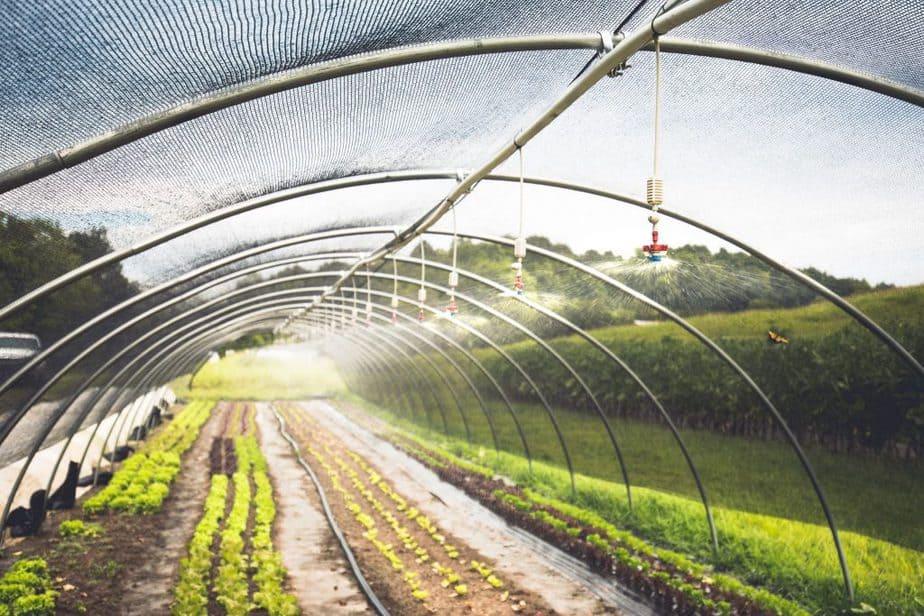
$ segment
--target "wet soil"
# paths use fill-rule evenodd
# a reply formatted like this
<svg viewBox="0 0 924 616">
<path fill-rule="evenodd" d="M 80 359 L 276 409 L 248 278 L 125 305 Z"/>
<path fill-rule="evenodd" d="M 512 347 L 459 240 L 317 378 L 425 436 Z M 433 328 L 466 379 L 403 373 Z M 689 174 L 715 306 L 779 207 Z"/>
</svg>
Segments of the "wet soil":
<svg viewBox="0 0 924 616">
<path fill-rule="evenodd" d="M 327 492 L 334 514 L 358 560 L 364 574 L 379 598 L 395 614 L 414 616 L 432 614 L 512 614 L 547 615 L 559 613 L 546 603 L 541 594 L 523 588 L 502 565 L 475 549 L 452 532 L 456 529 L 450 525 L 440 525 L 439 533 L 445 537 L 446 544 L 455 546 L 459 554 L 455 560 L 449 558 L 441 545 L 424 530 L 398 512 L 388 497 L 378 492 L 379 501 L 410 531 L 421 547 L 426 549 L 431 559 L 425 563 L 415 562 L 414 554 L 404 549 L 402 542 L 380 516 L 376 516 L 379 540 L 391 545 L 404 564 L 402 572 L 396 572 L 388 561 L 363 535 L 365 528 L 347 508 L 343 500 L 334 489 L 328 476 L 316 459 L 306 452 L 308 445 L 318 448 L 328 447 L 324 454 L 332 465 L 336 457 L 362 476 L 367 476 L 360 464 L 350 458 L 341 440 L 325 429 L 329 424 L 320 417 L 312 417 L 317 423 L 300 423 L 299 416 L 306 417 L 296 409 L 287 414 L 292 421 L 286 428 L 303 447 L 303 457 L 315 468 Z M 384 477 L 407 500 L 408 506 L 422 508 L 421 501 L 432 497 L 427 491 L 397 489 L 392 472 L 382 473 L 377 456 L 362 452 L 365 462 Z M 441 585 L 443 578 L 432 569 L 433 561 L 451 567 L 468 588 L 462 597 Z M 468 566 L 473 561 L 477 561 L 494 570 L 503 583 L 503 588 L 494 589 L 476 572 Z M 414 573 L 428 595 L 424 601 L 414 600 L 404 575 Z M 374 516 L 373 507 L 354 489 L 353 496 L 365 511 Z M 350 486 L 350 482 L 342 475 L 343 486 Z M 555 583 L 546 578 L 545 584 Z"/>
<path fill-rule="evenodd" d="M 217 409 L 203 427 L 196 442 L 184 456 L 182 469 L 177 476 L 165 505 L 158 516 L 161 523 L 154 533 L 149 535 L 147 556 L 140 566 L 127 569 L 125 577 L 126 585 L 118 614 L 168 614 L 172 598 L 171 591 L 177 579 L 180 559 L 185 556 L 186 547 L 201 516 L 203 504 L 209 490 L 209 456 L 211 444 L 215 436 L 220 434 L 222 413 Z"/>
<path fill-rule="evenodd" d="M 277 509 L 277 517 L 274 524 L 273 543 L 281 551 L 291 590 L 305 614 L 366 614 L 371 612 L 326 521 L 314 486 L 298 463 L 290 446 L 281 436 L 277 422 L 266 404 L 259 404 L 256 419 L 262 450 L 267 461 Z"/>
<path fill-rule="evenodd" d="M 460 490 L 440 479 L 428 469 L 375 435 L 388 433 L 392 429 L 382 421 L 338 400 L 335 408 L 326 402 L 314 401 L 300 404 L 311 416 L 318 418 L 351 448 L 365 456 L 372 456 L 392 470 L 390 481 L 397 490 L 415 490 L 429 496 L 418 507 L 440 525 L 450 528 L 476 549 L 495 560 L 517 584 L 541 595 L 556 610 L 564 614 L 611 614 L 615 613 L 652 614 L 653 609 L 599 577 L 586 566 L 549 545 L 515 528 Z"/>
</svg>

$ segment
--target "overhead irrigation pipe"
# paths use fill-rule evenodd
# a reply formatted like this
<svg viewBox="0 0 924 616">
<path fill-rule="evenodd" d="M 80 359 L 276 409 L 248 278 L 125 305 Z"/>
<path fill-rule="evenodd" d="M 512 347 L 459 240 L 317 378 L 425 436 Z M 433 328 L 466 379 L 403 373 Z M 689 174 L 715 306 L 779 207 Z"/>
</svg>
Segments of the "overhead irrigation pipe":
<svg viewBox="0 0 924 616">
<path fill-rule="evenodd" d="M 833 538 L 848 595 L 852 600 L 853 594 L 853 587 L 836 524 L 826 498 L 812 466 L 798 441 L 781 414 L 766 394 L 747 372 L 720 346 L 685 319 L 654 300 L 601 272 L 578 261 L 544 248 L 528 245 L 527 249 L 531 252 L 570 266 L 643 303 L 668 318 L 696 338 L 741 378 L 758 398 L 777 425 L 784 433 L 810 481 L 824 513 Z M 507 238 L 460 232 L 457 237 L 504 244 L 512 246 L 514 241 Z M 448 232 L 431 231 L 435 235 L 452 235 Z"/>
<path fill-rule="evenodd" d="M 622 359 L 588 332 L 555 312 L 529 299 L 524 295 L 515 294 L 511 296 L 524 305 L 566 327 L 601 352 L 635 382 L 658 411 L 668 427 L 684 458 L 696 485 L 704 507 L 711 539 L 714 550 L 718 551 L 718 540 L 715 526 L 705 487 L 697 468 L 688 449 L 670 415 L 659 399 L 638 374 Z M 498 291 L 506 292 L 508 288 L 492 280 L 461 268 L 431 262 L 427 264 L 432 268 L 447 271 L 457 271 L 461 277 L 466 278 Z M 401 262 L 416 264 L 420 260 L 410 257 L 402 257 L 393 254 L 387 258 Z"/>
<path fill-rule="evenodd" d="M 825 298 L 878 338 L 907 365 L 920 376 L 924 378 L 924 368 L 905 347 L 896 340 L 877 323 L 857 307 L 827 287 L 796 269 L 786 266 L 741 240 L 695 219 L 675 211 L 659 206 L 658 213 L 680 221 L 725 241 L 741 249 L 765 264 Z M 614 192 L 566 181 L 534 177 L 525 177 L 521 180 L 529 184 L 579 192 L 605 198 L 648 210 L 652 209 L 647 202 Z M 521 182 L 520 176 L 500 175 L 490 175 L 485 179 L 507 182 Z M 662 38 L 662 52 L 664 43 Z"/>
<path fill-rule="evenodd" d="M 605 428 L 611 444 L 614 449 L 625 486 L 629 508 L 632 508 L 631 488 L 627 471 L 621 449 L 604 411 L 595 395 L 581 376 L 565 358 L 533 331 L 514 319 L 500 311 L 472 297 L 456 291 L 455 297 L 475 307 L 509 325 L 525 335 L 532 340 L 552 357 L 575 381 L 591 402 L 593 408 Z M 366 276 L 379 279 L 393 280 L 423 286 L 449 296 L 450 290 L 430 281 L 425 281 L 400 275 L 392 275 L 366 271 L 360 271 L 352 274 L 358 276 Z M 330 296 L 325 292 L 320 297 L 326 298 Z M 314 305 L 319 305 L 319 300 L 315 300 Z"/>
<path fill-rule="evenodd" d="M 613 69 L 624 63 L 628 58 L 655 38 L 719 6 L 726 4 L 730 0 L 689 0 L 659 13 L 647 24 L 626 35 L 567 87 L 562 95 L 547 109 L 517 134 L 513 140 L 498 151 L 482 165 L 460 180 L 455 187 L 433 208 L 368 257 L 358 260 L 339 282 L 334 284 L 331 290 L 315 301 L 315 305 L 339 291 L 340 287 L 365 265 L 377 262 L 388 254 L 401 248 L 431 227 L 484 178 L 537 135 Z"/>
<path fill-rule="evenodd" d="M 480 361 L 469 351 L 449 336 L 435 329 L 429 328 L 424 328 L 426 332 L 430 333 L 465 357 L 488 381 L 503 402 L 511 417 L 519 435 L 530 470 L 532 470 L 532 459 L 525 435 L 516 413 L 508 396 L 499 383 Z M 449 354 L 438 345 L 429 340 L 416 331 L 419 327 L 419 322 L 406 314 L 395 311 L 394 316 L 400 320 L 407 322 L 410 326 L 401 324 L 402 331 L 415 337 L 429 345 L 451 363 L 455 362 Z M 389 309 L 379 302 L 372 302 L 372 308 L 387 315 Z M 475 395 L 481 400 L 480 404 L 487 414 L 486 405 L 483 401 L 483 397 L 479 393 Z M 496 434 L 493 433 L 493 421 L 488 417 L 488 424 L 492 429 L 492 435 L 497 443 Z M 379 317 L 378 320 L 387 322 L 387 319 L 375 312 L 374 317 Z M 463 371 L 463 378 L 467 381 L 473 383 L 467 373 Z M 297 320 L 305 318 L 301 315 Z"/>
</svg>

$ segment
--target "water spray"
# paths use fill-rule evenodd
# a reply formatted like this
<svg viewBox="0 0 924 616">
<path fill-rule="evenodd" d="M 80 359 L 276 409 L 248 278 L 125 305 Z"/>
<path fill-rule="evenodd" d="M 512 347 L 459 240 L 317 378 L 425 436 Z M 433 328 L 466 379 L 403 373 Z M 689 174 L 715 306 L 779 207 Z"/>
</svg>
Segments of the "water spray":
<svg viewBox="0 0 924 616">
<path fill-rule="evenodd" d="M 398 296 L 397 262 L 396 255 L 392 255 L 393 273 L 393 294 L 391 300 L 392 313 L 391 318 L 392 324 L 397 324 L 398 320 L 397 313 L 400 304 Z"/>
<path fill-rule="evenodd" d="M 669 249 L 668 245 L 659 243 L 659 233 L 657 228 L 660 218 L 656 213 L 648 217 L 648 219 L 652 226 L 651 236 L 652 240 L 652 244 L 642 246 L 642 250 L 646 255 L 649 262 L 660 262 Z M 656 207 L 652 208 L 657 211 Z"/>
<path fill-rule="evenodd" d="M 459 311 L 456 301 L 455 293 L 459 280 L 457 269 L 457 244 L 458 240 L 457 231 L 455 206 L 454 204 L 451 211 L 452 213 L 453 237 L 452 242 L 452 269 L 448 275 L 449 297 L 449 302 L 446 311 L 451 318 Z"/>
<path fill-rule="evenodd" d="M 425 286 L 425 275 L 426 271 L 425 266 L 426 261 L 425 254 L 424 240 L 421 237 L 420 246 L 421 270 L 421 285 L 418 291 L 418 300 L 419 304 L 418 321 L 422 324 L 425 320 L 426 317 L 424 308 L 427 298 L 427 291 Z"/>
</svg>

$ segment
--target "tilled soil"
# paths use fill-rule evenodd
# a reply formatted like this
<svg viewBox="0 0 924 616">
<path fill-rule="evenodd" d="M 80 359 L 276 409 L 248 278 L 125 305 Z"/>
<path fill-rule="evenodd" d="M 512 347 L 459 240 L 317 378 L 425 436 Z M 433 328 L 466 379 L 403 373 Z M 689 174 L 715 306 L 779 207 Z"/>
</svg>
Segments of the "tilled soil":
<svg viewBox="0 0 924 616">
<path fill-rule="evenodd" d="M 184 454 L 181 469 L 160 512 L 148 515 L 105 514 L 84 518 L 79 503 L 70 511 L 50 512 L 39 534 L 34 537 L 11 540 L 4 550 L 4 558 L 0 559 L 0 570 L 7 568 L 15 558 L 45 557 L 59 594 L 56 613 L 65 615 L 78 614 L 114 615 L 119 614 L 168 614 L 172 598 L 170 592 L 176 577 L 178 564 L 197 521 L 208 489 L 208 455 L 213 435 L 221 426 L 214 415 L 203 427 L 197 442 Z M 97 538 L 62 538 L 57 534 L 60 522 L 70 519 L 83 519 L 101 524 L 104 532 Z"/>
<path fill-rule="evenodd" d="M 277 421 L 266 404 L 259 404 L 256 419 L 263 453 L 267 460 L 277 511 L 274 527 L 273 544 L 281 551 L 292 593 L 296 596 L 304 614 L 336 614 L 341 615 L 366 614 L 371 612 L 324 517 L 315 487 L 299 464 L 289 444 L 282 438 Z"/>
<path fill-rule="evenodd" d="M 317 417 L 349 446 L 366 456 L 374 456 L 393 471 L 393 487 L 400 490 L 416 490 L 430 498 L 423 498 L 420 509 L 438 523 L 452 528 L 475 548 L 496 560 L 519 585 L 541 594 L 553 608 L 564 614 L 598 615 L 619 613 L 652 614 L 653 609 L 610 583 L 603 580 L 584 565 L 541 541 L 511 527 L 502 519 L 457 488 L 441 480 L 428 469 L 374 434 L 390 432 L 389 426 L 373 416 L 354 409 L 345 401 L 336 401 L 337 411 L 328 402 L 312 401 L 300 404 L 312 416 Z"/>
<path fill-rule="evenodd" d="M 286 414 L 289 419 L 287 430 L 300 444 L 304 458 L 320 477 L 335 517 L 360 564 L 363 573 L 380 600 L 395 614 L 413 616 L 433 614 L 516 614 L 545 615 L 556 614 L 539 593 L 526 590 L 517 584 L 504 569 L 452 533 L 452 529 L 441 526 L 438 534 L 445 536 L 445 544 L 455 546 L 458 552 L 456 560 L 449 558 L 444 548 L 423 529 L 399 512 L 387 496 L 376 491 L 377 499 L 410 531 L 421 547 L 427 550 L 430 560 L 415 563 L 415 554 L 403 547 L 403 543 L 381 516 L 376 518 L 379 539 L 392 547 L 404 564 L 403 570 L 397 572 L 372 543 L 363 536 L 366 529 L 349 510 L 319 462 L 308 451 L 309 446 L 319 450 L 324 447 L 324 455 L 331 465 L 338 459 L 362 476 L 366 475 L 361 466 L 349 456 L 341 441 L 322 427 L 323 423 L 305 423 L 299 419 L 305 415 L 296 410 Z M 468 589 L 461 597 L 452 588 L 440 585 L 444 578 L 431 568 L 434 562 L 451 567 Z M 477 561 L 494 570 L 503 583 L 503 588 L 493 588 L 468 564 Z M 414 573 L 428 595 L 423 602 L 415 599 L 405 577 Z M 353 497 L 368 514 L 373 515 L 373 507 L 352 487 L 344 471 L 341 481 L 343 486 L 351 489 Z M 420 507 L 419 500 L 429 498 L 429 494 L 400 491 L 410 507 Z M 365 461 L 391 484 L 391 476 L 375 465 L 376 460 L 370 456 Z"/>
<path fill-rule="evenodd" d="M 196 442 L 184 456 L 182 467 L 161 512 L 154 517 L 160 518 L 160 523 L 153 533 L 147 535 L 145 557 L 139 565 L 126 570 L 125 583 L 117 614 L 169 614 L 172 597 L 171 591 L 177 579 L 180 559 L 185 556 L 186 547 L 201 516 L 202 507 L 209 490 L 209 454 L 213 439 L 220 434 L 222 414 L 227 411 L 220 405 L 202 428 Z M 130 521 L 145 516 L 121 516 Z"/>
</svg>

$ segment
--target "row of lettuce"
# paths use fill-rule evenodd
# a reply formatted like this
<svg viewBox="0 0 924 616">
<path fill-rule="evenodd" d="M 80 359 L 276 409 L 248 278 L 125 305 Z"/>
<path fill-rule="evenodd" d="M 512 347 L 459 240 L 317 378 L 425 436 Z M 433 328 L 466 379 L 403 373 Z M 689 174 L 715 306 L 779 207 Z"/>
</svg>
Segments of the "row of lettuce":
<svg viewBox="0 0 924 616">
<path fill-rule="evenodd" d="M 286 573 L 280 553 L 273 548 L 271 533 L 276 511 L 271 484 L 267 471 L 267 464 L 254 435 L 253 405 L 235 405 L 231 421 L 225 423 L 226 429 L 234 439 L 235 469 L 230 478 L 225 474 L 214 472 L 211 476 L 210 489 L 203 508 L 203 514 L 189 543 L 187 556 L 181 561 L 179 580 L 174 590 L 173 613 L 179 616 L 202 615 L 209 613 L 210 596 L 230 616 L 244 615 L 256 610 L 264 610 L 272 616 L 293 616 L 301 613 L 295 597 L 283 589 Z M 244 434 L 238 434 L 243 422 Z M 252 583 L 256 590 L 250 592 Z M 217 547 L 218 559 L 214 557 Z"/>
</svg>

